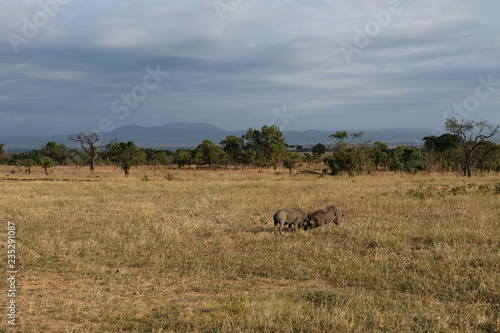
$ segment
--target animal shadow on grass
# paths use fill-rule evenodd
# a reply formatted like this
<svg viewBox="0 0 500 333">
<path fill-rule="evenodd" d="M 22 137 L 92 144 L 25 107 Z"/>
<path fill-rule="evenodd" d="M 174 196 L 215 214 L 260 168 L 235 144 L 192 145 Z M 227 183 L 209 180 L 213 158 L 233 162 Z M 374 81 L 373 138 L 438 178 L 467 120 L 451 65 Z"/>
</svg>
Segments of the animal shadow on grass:
<svg viewBox="0 0 500 333">
<path fill-rule="evenodd" d="M 247 225 L 242 231 L 246 233 L 257 235 L 264 235 L 275 234 L 274 221 L 267 221 L 265 218 L 261 217 L 259 221 L 255 223 Z M 293 235 L 303 231 L 302 229 L 295 231 L 288 225 L 283 226 L 283 235 Z M 275 235 L 279 236 L 279 232 Z"/>
</svg>

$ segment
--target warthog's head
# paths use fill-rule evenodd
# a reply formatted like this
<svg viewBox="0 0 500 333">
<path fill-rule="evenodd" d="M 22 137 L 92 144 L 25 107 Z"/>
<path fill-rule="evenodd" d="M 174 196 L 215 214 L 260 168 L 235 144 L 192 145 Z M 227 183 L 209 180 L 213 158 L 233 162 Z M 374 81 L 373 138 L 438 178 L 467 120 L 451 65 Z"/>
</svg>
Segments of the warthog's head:
<svg viewBox="0 0 500 333">
<path fill-rule="evenodd" d="M 304 217 L 304 221 L 302 223 L 302 229 L 307 230 L 313 228 L 313 223 L 311 222 L 311 218 L 310 213 L 306 213 Z"/>
<path fill-rule="evenodd" d="M 297 228 L 300 229 L 308 230 L 307 229 L 307 216 L 304 216 L 304 218 L 298 222 Z"/>
<path fill-rule="evenodd" d="M 303 229 L 306 230 L 313 229 L 311 228 L 317 227 L 317 223 L 311 213 L 307 213 L 305 219 L 303 223 Z"/>
<path fill-rule="evenodd" d="M 310 228 L 310 226 L 309 221 L 304 221 L 304 223 L 302 225 L 303 230 L 309 230 Z"/>
</svg>

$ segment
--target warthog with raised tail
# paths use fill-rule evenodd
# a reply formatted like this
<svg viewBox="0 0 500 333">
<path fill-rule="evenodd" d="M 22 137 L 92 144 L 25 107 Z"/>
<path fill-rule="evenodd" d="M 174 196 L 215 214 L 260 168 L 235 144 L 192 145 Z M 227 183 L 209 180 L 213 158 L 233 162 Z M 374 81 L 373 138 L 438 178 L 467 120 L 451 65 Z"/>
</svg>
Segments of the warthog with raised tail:
<svg viewBox="0 0 500 333">
<path fill-rule="evenodd" d="M 333 222 L 337 225 L 340 224 L 340 219 L 342 216 L 342 211 L 340 207 L 336 206 L 330 206 L 323 209 L 307 214 L 307 220 L 305 223 L 305 229 L 309 229 L 314 228 Z"/>
<path fill-rule="evenodd" d="M 281 235 L 282 231 L 283 225 L 288 225 L 289 229 L 293 224 L 293 228 L 295 231 L 299 228 L 304 227 L 304 223 L 307 218 L 307 214 L 303 212 L 299 209 L 293 208 L 295 209 L 286 209 L 278 210 L 274 215 L 274 231 L 276 234 L 276 229 L 279 224 L 279 232 Z"/>
</svg>

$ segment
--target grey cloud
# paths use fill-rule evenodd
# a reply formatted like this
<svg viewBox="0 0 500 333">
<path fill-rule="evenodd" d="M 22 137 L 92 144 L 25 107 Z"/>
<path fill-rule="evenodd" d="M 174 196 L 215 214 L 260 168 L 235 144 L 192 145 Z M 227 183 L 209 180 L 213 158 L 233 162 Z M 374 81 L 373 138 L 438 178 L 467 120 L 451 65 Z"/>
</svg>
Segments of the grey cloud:
<svg viewBox="0 0 500 333">
<path fill-rule="evenodd" d="M 499 23 L 489 19 L 481 20 L 490 2 L 481 0 L 473 5 L 466 1 L 414 2 L 375 37 L 348 64 L 339 48 L 341 42 L 353 43 L 354 27 L 363 27 L 371 18 L 370 11 L 383 9 L 385 4 L 366 1 L 311 2 L 287 1 L 284 7 L 278 3 L 261 1 L 243 2 L 221 21 L 208 1 L 149 1 L 140 2 L 72 2 L 15 55 L 6 37 L 0 43 L 0 132 L 10 134 L 28 129 L 34 132 L 70 133 L 85 128 L 96 128 L 102 118 L 110 118 L 116 126 L 131 124 L 156 125 L 172 121 L 206 121 L 227 129 L 240 129 L 267 124 L 273 116 L 272 109 L 286 106 L 295 117 L 287 129 L 356 129 L 380 127 L 442 127 L 444 110 L 474 93 L 478 76 L 491 74 L 500 83 L 498 52 L 500 48 Z M 148 67 L 158 66 L 171 74 L 122 120 L 111 109 L 111 103 L 141 83 Z M 32 14 L 37 7 L 34 1 L 31 7 L 1 3 L 0 12 L 10 11 L 12 15 L 2 14 L 0 30 L 4 36 L 10 31 L 20 31 L 20 16 Z M 499 123 L 500 84 L 497 90 L 473 115 Z"/>
</svg>

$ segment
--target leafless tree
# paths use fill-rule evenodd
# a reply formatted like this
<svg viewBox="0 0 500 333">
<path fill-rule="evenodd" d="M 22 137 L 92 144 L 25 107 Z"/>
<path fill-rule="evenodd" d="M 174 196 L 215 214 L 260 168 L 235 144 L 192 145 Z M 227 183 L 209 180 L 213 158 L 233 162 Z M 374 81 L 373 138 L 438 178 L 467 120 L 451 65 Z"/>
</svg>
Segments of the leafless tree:
<svg viewBox="0 0 500 333">
<path fill-rule="evenodd" d="M 82 149 L 89 157 L 90 163 L 89 168 L 90 166 L 90 171 L 94 171 L 95 161 L 97 154 L 98 149 L 102 146 L 97 145 L 98 141 L 102 141 L 102 137 L 95 132 L 91 131 L 85 131 L 77 134 L 71 134 L 68 138 L 68 140 L 73 141 L 79 143 Z"/>
</svg>

